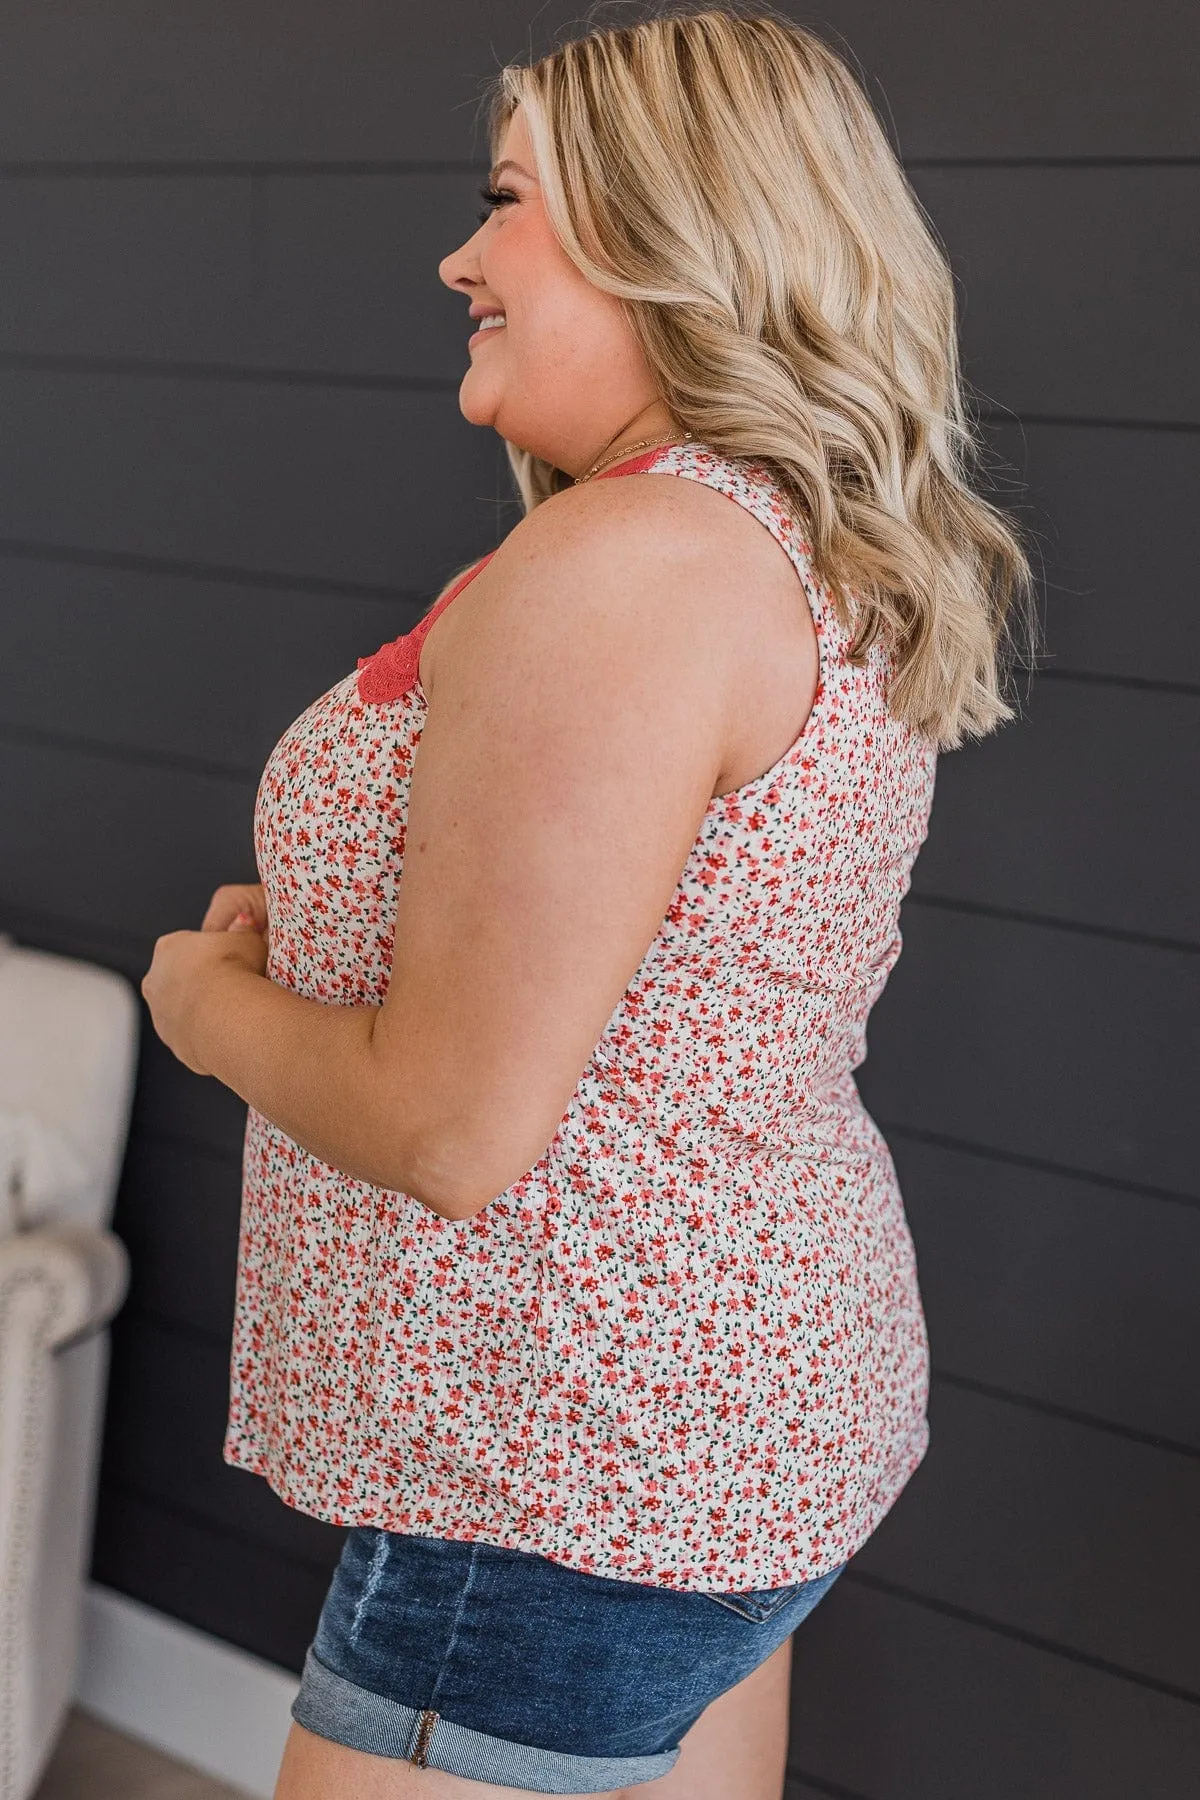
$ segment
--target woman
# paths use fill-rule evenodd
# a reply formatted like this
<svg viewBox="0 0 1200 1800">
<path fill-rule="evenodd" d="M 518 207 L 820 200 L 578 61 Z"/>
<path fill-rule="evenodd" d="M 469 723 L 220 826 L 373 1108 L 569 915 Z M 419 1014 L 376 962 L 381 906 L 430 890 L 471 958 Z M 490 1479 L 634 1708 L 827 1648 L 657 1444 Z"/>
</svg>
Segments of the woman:
<svg viewBox="0 0 1200 1800">
<path fill-rule="evenodd" d="M 526 515 L 495 551 L 459 576 L 412 633 L 366 658 L 287 730 L 265 768 L 254 821 L 261 886 L 219 888 L 200 930 L 160 938 L 143 988 L 159 1033 L 185 1063 L 226 1083 L 250 1105 L 227 1460 L 264 1475 L 288 1504 L 351 1529 L 308 1656 L 277 1800 L 651 1792 L 670 1800 L 779 1800 L 786 1752 L 789 1638 L 893 1504 L 927 1450 L 927 1345 L 911 1241 L 888 1147 L 856 1092 L 867 1017 L 901 948 L 897 916 L 928 821 L 937 754 L 1014 716 L 999 694 L 998 646 L 1014 589 L 1030 586 L 1024 553 L 1002 516 L 969 491 L 950 271 L 860 89 L 821 41 L 784 19 L 719 8 L 593 32 L 497 82 L 488 211 L 439 272 L 476 320 L 459 407 L 505 441 Z"/>
</svg>

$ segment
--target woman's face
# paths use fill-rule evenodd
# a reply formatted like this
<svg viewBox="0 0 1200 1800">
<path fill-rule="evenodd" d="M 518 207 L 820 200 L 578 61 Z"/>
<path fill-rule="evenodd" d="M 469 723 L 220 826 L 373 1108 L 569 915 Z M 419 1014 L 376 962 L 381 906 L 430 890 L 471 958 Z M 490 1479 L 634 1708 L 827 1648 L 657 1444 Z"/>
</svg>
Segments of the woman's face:
<svg viewBox="0 0 1200 1800">
<path fill-rule="evenodd" d="M 567 257 L 546 218 L 521 107 L 510 119 L 492 174 L 492 185 L 502 198 L 471 237 L 438 266 L 446 285 L 467 296 L 475 313 L 502 313 L 504 323 L 479 330 L 481 317 L 468 320 L 470 365 L 460 388 L 460 410 L 471 423 L 491 426 L 505 439 L 574 475 L 582 474 L 620 433 L 628 442 L 631 423 L 638 438 L 673 433 L 671 416 L 657 395 L 649 368 L 615 297 L 593 286 Z"/>
</svg>

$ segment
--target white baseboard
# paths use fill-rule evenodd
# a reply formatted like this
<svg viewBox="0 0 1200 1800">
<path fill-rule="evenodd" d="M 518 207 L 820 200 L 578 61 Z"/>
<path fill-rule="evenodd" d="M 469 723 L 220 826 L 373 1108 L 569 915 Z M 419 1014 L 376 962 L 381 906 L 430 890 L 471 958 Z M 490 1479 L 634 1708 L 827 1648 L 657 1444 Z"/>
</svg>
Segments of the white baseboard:
<svg viewBox="0 0 1200 1800">
<path fill-rule="evenodd" d="M 290 1719 L 290 1706 L 298 1687 L 297 1678 L 260 1659 L 95 1583 L 86 1592 L 83 1640 L 75 1687 L 77 1704 L 100 1719 L 262 1800 L 270 1800 Z"/>
</svg>

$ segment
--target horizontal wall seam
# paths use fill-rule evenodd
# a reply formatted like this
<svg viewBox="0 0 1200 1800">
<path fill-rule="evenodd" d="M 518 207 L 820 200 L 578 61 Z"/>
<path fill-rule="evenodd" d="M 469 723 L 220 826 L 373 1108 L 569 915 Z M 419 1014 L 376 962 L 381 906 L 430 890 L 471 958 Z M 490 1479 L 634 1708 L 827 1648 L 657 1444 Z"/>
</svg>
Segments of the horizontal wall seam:
<svg viewBox="0 0 1200 1800">
<path fill-rule="evenodd" d="M 1200 422 L 1090 415 L 1053 414 L 978 405 L 974 410 L 976 418 L 985 423 L 1004 425 L 1032 425 L 1057 427 L 1193 434 L 1200 430 Z"/>
<path fill-rule="evenodd" d="M 789 1761 L 786 1767 L 786 1778 L 801 1782 L 819 1793 L 829 1796 L 831 1800 L 870 1800 L 870 1798 L 842 1785 L 831 1782 Z M 785 1786 L 784 1800 L 788 1800 Z"/>
<path fill-rule="evenodd" d="M 82 160 L 0 159 L 0 178 L 135 178 L 152 177 L 205 179 L 209 178 L 359 176 L 487 175 L 489 163 L 458 159 L 319 159 L 308 161 L 282 159 L 268 160 L 238 159 L 211 160 L 148 159 L 136 160 L 90 159 Z"/>
<path fill-rule="evenodd" d="M 1092 1414 L 997 1385 L 953 1373 L 935 1366 L 931 1370 L 932 1379 L 939 1383 L 1101 1432 L 1159 1450 L 1200 1461 L 1200 1447 Z"/>
<path fill-rule="evenodd" d="M 944 895 L 909 890 L 905 904 L 928 907 L 1004 921 L 1049 928 L 1176 953 L 1200 954 L 1200 942 L 1166 937 L 1052 915 L 992 905 Z"/>
<path fill-rule="evenodd" d="M 886 1136 L 923 1143 L 1094 1185 L 1125 1195 L 1159 1200 L 1192 1208 L 1200 1208 L 1200 1196 L 1116 1176 L 1080 1166 L 1062 1163 L 1049 1159 L 894 1121 L 876 1115 L 876 1122 Z"/>
<path fill-rule="evenodd" d="M 458 393 L 462 376 L 451 377 L 377 374 L 233 364 L 118 357 L 79 356 L 53 353 L 0 353 L 0 372 L 42 372 L 70 375 L 117 375 L 126 377 L 351 389 L 383 392 Z"/>
<path fill-rule="evenodd" d="M 0 159 L 0 178 L 35 179 L 207 178 L 361 176 L 487 175 L 488 162 L 459 159 L 326 158 L 322 159 L 56 159 Z M 898 157 L 903 167 L 910 170 L 1106 169 L 1200 167 L 1200 157 L 1189 154 L 1098 154 L 1048 155 L 936 156 Z"/>
<path fill-rule="evenodd" d="M 160 769 L 168 769 L 235 783 L 257 784 L 261 777 L 261 768 L 224 763 L 177 752 L 159 752 L 128 744 L 26 725 L 12 725 L 0 720 L 0 742 L 63 750 L 99 759 Z"/>
<path fill-rule="evenodd" d="M 1062 156 L 1044 155 L 919 157 L 903 159 L 904 168 L 927 169 L 1033 169 L 1044 168 L 1067 169 L 1105 169 L 1179 167 L 1200 167 L 1200 157 L 1192 154 L 1168 155 L 1097 155 Z"/>
<path fill-rule="evenodd" d="M 462 375 L 442 377 L 406 375 L 370 374 L 333 370 L 313 370 L 251 365 L 114 357 L 78 356 L 54 353 L 28 353 L 0 352 L 0 371 L 53 373 L 67 375 L 117 375 L 140 379 L 168 379 L 346 389 L 383 392 L 458 393 Z M 974 409 L 977 419 L 988 423 L 1194 433 L 1200 430 L 1200 421 L 1187 421 L 1043 413 L 978 404 Z"/>
<path fill-rule="evenodd" d="M 1115 1677 L 1156 1693 L 1200 1707 L 1200 1693 L 1078 1649 L 943 1600 L 854 1567 L 852 1561 L 841 1579 L 911 1603 Z"/>
<path fill-rule="evenodd" d="M 0 557 L 5 557 L 135 573 L 158 574 L 216 583 L 251 586 L 274 591 L 291 591 L 334 598 L 355 598 L 426 606 L 433 597 L 411 589 L 382 584 L 315 576 L 122 551 L 112 551 L 17 538 L 0 538 Z"/>
<path fill-rule="evenodd" d="M 1200 698 L 1200 683 L 1176 681 L 1151 677 L 1095 671 L 1076 670 L 1051 664 L 1039 666 L 1035 672 L 1037 677 L 1101 686 L 1166 693 Z"/>
</svg>

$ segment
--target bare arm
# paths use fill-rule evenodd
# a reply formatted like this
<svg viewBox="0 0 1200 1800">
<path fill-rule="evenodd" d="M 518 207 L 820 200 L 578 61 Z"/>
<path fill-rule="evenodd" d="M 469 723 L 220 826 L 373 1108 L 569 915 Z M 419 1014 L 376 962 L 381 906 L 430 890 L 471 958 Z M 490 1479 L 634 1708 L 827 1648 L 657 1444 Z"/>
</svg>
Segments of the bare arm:
<svg viewBox="0 0 1200 1800">
<path fill-rule="evenodd" d="M 695 484 L 653 477 L 607 483 L 561 495 L 523 520 L 460 602 L 453 633 L 444 638 L 412 780 L 390 986 L 383 1008 L 332 1008 L 272 985 L 237 946 L 204 984 L 192 1014 L 192 1056 L 314 1154 L 358 1178 L 408 1193 L 448 1219 L 469 1219 L 535 1163 L 551 1140 L 603 1029 L 660 926 L 717 781 L 732 703 L 725 653 L 738 557 L 713 554 L 729 503 Z"/>
</svg>

